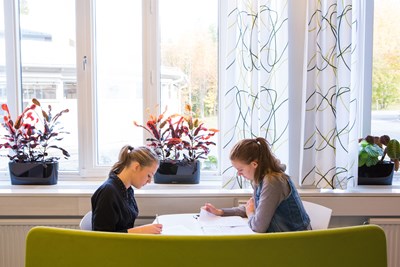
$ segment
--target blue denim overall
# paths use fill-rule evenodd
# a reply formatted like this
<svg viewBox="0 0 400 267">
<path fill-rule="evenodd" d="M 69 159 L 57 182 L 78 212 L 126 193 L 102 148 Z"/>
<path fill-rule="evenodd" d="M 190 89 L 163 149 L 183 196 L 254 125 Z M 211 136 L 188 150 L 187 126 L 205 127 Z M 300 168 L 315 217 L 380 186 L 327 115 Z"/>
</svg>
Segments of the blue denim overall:
<svg viewBox="0 0 400 267">
<path fill-rule="evenodd" d="M 276 210 L 274 215 L 266 232 L 276 232 L 297 231 L 306 230 L 310 229 L 310 220 L 303 206 L 302 202 L 298 193 L 293 183 L 289 177 L 288 181 L 290 188 L 290 193 L 288 197 L 280 203 Z M 257 208 L 263 184 L 263 181 L 261 181 L 256 191 L 255 198 L 255 204 L 256 208 Z"/>
</svg>

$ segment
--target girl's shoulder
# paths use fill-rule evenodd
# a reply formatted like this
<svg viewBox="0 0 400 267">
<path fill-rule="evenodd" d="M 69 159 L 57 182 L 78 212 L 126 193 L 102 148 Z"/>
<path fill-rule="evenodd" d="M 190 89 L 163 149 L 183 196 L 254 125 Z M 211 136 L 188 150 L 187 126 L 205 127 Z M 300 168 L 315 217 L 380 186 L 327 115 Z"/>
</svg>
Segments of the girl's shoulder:
<svg viewBox="0 0 400 267">
<path fill-rule="evenodd" d="M 108 192 L 112 192 L 117 191 L 119 187 L 121 187 L 118 180 L 117 181 L 114 177 L 110 177 L 102 183 L 97 190 L 97 191 Z"/>
<path fill-rule="evenodd" d="M 273 174 L 269 174 L 265 175 L 262 182 L 264 187 L 264 185 L 270 187 L 282 187 L 286 188 L 290 185 L 289 184 L 288 180 L 290 179 L 288 175 L 284 173 L 275 173 Z"/>
<path fill-rule="evenodd" d="M 291 189 L 290 188 L 289 181 L 290 177 L 285 174 L 284 174 L 280 176 L 268 176 L 270 177 L 265 176 L 263 182 L 263 184 L 265 184 L 261 190 L 261 191 L 270 192 L 275 192 L 275 194 L 279 194 L 283 196 L 283 198 L 286 198 L 290 193 Z"/>
<path fill-rule="evenodd" d="M 286 173 L 282 172 L 275 172 L 277 173 L 272 173 L 266 174 L 263 178 L 263 182 L 270 183 L 287 183 L 290 178 L 289 177 Z"/>
</svg>

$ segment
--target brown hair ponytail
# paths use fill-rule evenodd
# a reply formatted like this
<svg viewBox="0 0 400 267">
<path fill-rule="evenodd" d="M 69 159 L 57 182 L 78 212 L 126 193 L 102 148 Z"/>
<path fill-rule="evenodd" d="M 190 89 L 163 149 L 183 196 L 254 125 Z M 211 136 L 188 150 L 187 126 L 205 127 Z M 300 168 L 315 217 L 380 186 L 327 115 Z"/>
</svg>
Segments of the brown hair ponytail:
<svg viewBox="0 0 400 267">
<path fill-rule="evenodd" d="M 119 155 L 118 160 L 112 167 L 110 172 L 113 173 L 120 174 L 123 169 L 131 164 L 131 162 L 135 161 L 139 163 L 141 167 L 151 166 L 154 163 L 158 163 L 159 161 L 157 154 L 150 148 L 145 146 L 142 146 L 135 148 L 129 145 L 125 145 L 125 146 L 121 148 Z"/>
<path fill-rule="evenodd" d="M 238 142 L 232 149 L 230 155 L 230 160 L 237 160 L 242 162 L 246 164 L 249 164 L 254 161 L 257 162 L 258 165 L 255 171 L 254 182 L 258 183 L 265 177 L 263 176 L 282 178 L 286 176 L 282 167 L 278 159 L 272 154 L 270 147 L 265 138 L 259 137 L 254 139 L 243 139 Z"/>
</svg>

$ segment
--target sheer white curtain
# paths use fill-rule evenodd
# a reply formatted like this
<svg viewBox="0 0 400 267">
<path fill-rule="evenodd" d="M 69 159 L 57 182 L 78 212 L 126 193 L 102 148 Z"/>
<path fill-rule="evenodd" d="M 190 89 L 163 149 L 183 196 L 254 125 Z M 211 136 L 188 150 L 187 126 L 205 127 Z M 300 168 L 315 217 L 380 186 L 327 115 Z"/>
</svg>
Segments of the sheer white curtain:
<svg viewBox="0 0 400 267">
<path fill-rule="evenodd" d="M 226 188 L 237 186 L 234 180 L 229 180 L 235 175 L 235 171 L 230 168 L 229 153 L 233 145 L 240 139 L 247 138 L 264 137 L 272 146 L 274 152 L 283 162 L 287 162 L 288 156 L 288 56 L 288 22 L 287 1 L 279 0 L 240 0 L 234 1 L 231 0 L 221 3 L 226 15 L 220 28 L 225 41 L 221 49 L 221 61 L 225 63 L 223 67 L 221 98 L 222 102 L 221 113 L 221 123 L 222 144 L 221 166 L 223 171 L 223 183 Z"/>
<path fill-rule="evenodd" d="M 318 1 L 307 1 L 307 18 L 304 66 L 304 82 L 302 108 L 302 151 L 300 167 L 301 185 L 313 185 L 319 188 L 345 188 L 356 184 L 358 152 L 358 130 L 357 115 L 359 102 L 360 88 L 359 83 L 361 74 L 362 48 L 361 14 L 362 10 L 361 0 L 322 0 Z"/>
</svg>

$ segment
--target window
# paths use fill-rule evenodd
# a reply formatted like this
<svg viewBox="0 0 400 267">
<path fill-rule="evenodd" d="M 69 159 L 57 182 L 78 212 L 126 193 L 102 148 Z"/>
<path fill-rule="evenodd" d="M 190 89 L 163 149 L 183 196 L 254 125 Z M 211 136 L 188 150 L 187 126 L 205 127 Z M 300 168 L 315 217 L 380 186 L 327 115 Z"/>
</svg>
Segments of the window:
<svg viewBox="0 0 400 267">
<path fill-rule="evenodd" d="M 168 105 L 172 112 L 181 112 L 185 104 L 189 103 L 202 117 L 206 117 L 211 120 L 215 120 L 218 108 L 217 94 L 218 76 L 218 2 L 214 0 L 202 1 L 190 0 L 192 1 L 176 0 L 161 0 L 159 10 L 160 15 L 161 55 L 161 102 L 162 106 Z M 214 122 L 213 127 L 218 126 Z"/>
<path fill-rule="evenodd" d="M 160 110 L 167 104 L 170 112 L 180 112 L 186 103 L 191 104 L 196 112 L 210 127 L 218 128 L 218 1 L 172 0 L 136 1 L 125 0 L 107 1 L 85 0 L 80 1 L 68 0 L 53 1 L 49 0 L 17 0 L 5 2 L 1 0 L 0 43 L 0 91 L 1 103 L 7 102 L 14 114 L 20 113 L 32 98 L 36 98 L 44 105 L 51 105 L 54 112 L 67 108 L 71 111 L 63 116 L 61 121 L 70 133 L 64 138 L 62 147 L 67 148 L 71 155 L 70 159 L 62 161 L 60 165 L 60 179 L 76 175 L 83 177 L 104 177 L 117 158 L 120 148 L 126 144 L 135 146 L 144 144 L 143 131 L 134 127 L 133 121 L 141 122 L 148 116 L 143 112 L 148 108 L 154 109 L 157 102 Z M 6 84 L 5 56 L 6 52 L 11 55 L 11 65 L 7 67 L 13 75 L 6 75 L 13 87 Z M 0 163 L 3 177 L 8 177 L 7 158 L 2 156 Z M 217 156 L 217 151 L 212 151 L 213 158 Z M 12 36 L 21 36 L 16 41 Z M 18 15 L 12 10 L 19 10 Z M 14 48 L 6 51 L 6 47 Z"/>
<path fill-rule="evenodd" d="M 5 62 L 5 40 L 4 35 L 5 37 L 4 16 L 4 0 L 1 0 L 0 3 L 0 99 L 2 102 L 6 100 L 6 81 Z"/>
<path fill-rule="evenodd" d="M 53 113 L 67 108 L 71 111 L 67 114 L 63 115 L 62 121 L 70 133 L 64 137 L 62 147 L 67 148 L 71 155 L 69 160 L 60 159 L 60 170 L 63 171 L 67 170 L 72 171 L 78 169 L 78 155 L 77 150 L 78 146 L 77 115 L 77 98 L 64 98 L 64 85 L 67 81 L 76 85 L 76 48 L 75 17 L 75 2 L 68 0 L 53 1 L 49 0 L 37 0 L 33 1 L 28 0 L 19 2 L 20 61 L 21 69 L 22 93 L 23 108 L 34 98 L 38 99 L 44 107 L 51 104 Z"/>
<path fill-rule="evenodd" d="M 120 148 L 127 144 L 135 146 L 143 143 L 142 131 L 134 131 L 133 121 L 142 121 L 143 115 L 143 95 L 142 90 L 143 86 L 142 69 L 142 1 L 120 0 L 114 1 L 95 1 L 95 46 L 95 76 L 97 139 L 96 147 L 98 148 L 96 164 L 100 166 L 108 166 L 113 164 L 117 159 Z"/>
<path fill-rule="evenodd" d="M 393 138 L 400 139 L 400 128 L 398 127 L 400 122 L 400 100 L 399 96 L 400 88 L 400 68 L 398 63 L 400 58 L 399 48 L 400 42 L 399 31 L 396 26 L 398 21 L 398 13 L 400 10 L 400 3 L 395 0 L 383 0 L 381 1 L 365 1 L 366 19 L 366 33 L 365 31 L 367 52 L 366 57 L 366 76 L 364 80 L 367 82 L 364 87 L 367 94 L 364 98 L 363 117 L 364 115 L 362 136 L 371 135 L 378 136 L 386 134 Z M 399 173 L 395 171 L 393 183 L 398 183 L 400 179 Z M 370 85 L 368 81 L 371 81 Z"/>
<path fill-rule="evenodd" d="M 400 139 L 400 46 L 400 29 L 396 26 L 399 21 L 398 15 L 400 11 L 400 2 L 396 0 L 383 0 L 379 1 L 375 1 L 374 8 L 373 60 L 372 87 L 372 105 L 371 134 L 376 135 L 381 135 L 386 134 L 393 138 Z"/>
<path fill-rule="evenodd" d="M 210 128 L 218 128 L 218 5 L 218 1 L 212 0 L 199 1 L 195 0 L 159 0 L 160 33 L 161 75 L 160 79 L 161 99 L 161 108 L 168 107 L 168 113 L 182 113 L 186 104 L 190 104 L 195 114 Z M 213 164 L 217 158 L 217 147 L 212 147 L 205 164 L 201 165 L 203 169 L 215 170 L 217 164 Z"/>
<path fill-rule="evenodd" d="M 0 99 L 1 103 L 2 103 L 6 102 L 7 98 L 6 83 L 6 67 L 5 69 L 6 64 L 5 59 L 6 59 L 5 54 L 5 29 L 4 24 L 5 20 L 4 15 L 4 0 L 0 0 Z M 4 160 L 0 160 L 0 170 L 5 170 L 7 167 L 7 162 Z M 1 126 L 0 129 L 0 135 L 2 135 L 5 131 Z M 6 155 L 7 152 L 3 150 L 4 151 L 0 151 L 0 155 Z"/>
<path fill-rule="evenodd" d="M 224 74 L 220 68 L 219 47 L 225 44 L 218 39 L 220 35 L 218 22 L 224 18 L 219 17 L 220 9 L 226 2 L 213 0 L 156 0 L 130 1 L 62 0 L 58 1 L 44 0 L 0 0 L 0 101 L 9 103 L 13 114 L 20 112 L 32 97 L 38 98 L 44 105 L 51 104 L 56 111 L 67 108 L 71 111 L 61 118 L 69 132 L 64 141 L 72 157 L 60 165 L 61 170 L 71 175 L 76 173 L 83 177 L 104 177 L 112 163 L 117 159 L 119 149 L 126 144 L 136 146 L 144 143 L 143 131 L 134 127 L 133 120 L 141 122 L 147 117 L 146 108 L 153 110 L 158 102 L 160 111 L 167 105 L 170 112 L 181 112 L 185 104 L 191 104 L 197 115 L 210 127 L 218 128 L 219 97 L 218 88 L 221 83 L 218 76 Z M 372 117 L 362 121 L 370 134 L 379 135 L 381 129 L 395 138 L 400 138 L 400 128 L 396 126 L 400 118 L 399 77 L 399 36 L 395 21 L 400 5 L 397 0 L 384 0 L 372 2 L 366 1 L 371 16 L 375 16 L 374 27 L 366 27 L 369 35 L 374 31 L 373 67 L 372 86 L 363 86 L 368 90 L 372 87 L 374 91 L 364 98 L 372 97 L 372 104 L 367 104 L 364 113 L 370 115 L 372 110 Z M 7 180 L 7 158 L 0 157 L 0 169 Z M 216 161 L 220 147 L 216 147 L 207 161 Z M 366 19 L 366 24 L 373 20 Z"/>
</svg>

